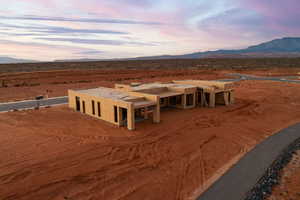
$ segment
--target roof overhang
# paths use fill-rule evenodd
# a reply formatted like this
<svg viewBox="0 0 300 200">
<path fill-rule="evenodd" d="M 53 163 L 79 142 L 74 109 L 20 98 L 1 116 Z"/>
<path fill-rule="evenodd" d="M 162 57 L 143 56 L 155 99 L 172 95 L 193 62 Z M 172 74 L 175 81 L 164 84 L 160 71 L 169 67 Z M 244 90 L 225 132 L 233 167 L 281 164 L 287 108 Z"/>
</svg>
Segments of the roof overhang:
<svg viewBox="0 0 300 200">
<path fill-rule="evenodd" d="M 171 92 L 166 92 L 159 94 L 158 94 L 160 98 L 164 98 L 168 97 L 177 96 L 183 95 L 184 93 L 177 92 L 173 92 L 169 91 Z"/>
<path fill-rule="evenodd" d="M 145 101 L 141 101 L 133 102 L 134 109 L 135 108 L 140 108 L 147 107 L 155 105 L 157 105 L 157 103 L 156 102 L 144 100 Z"/>
</svg>

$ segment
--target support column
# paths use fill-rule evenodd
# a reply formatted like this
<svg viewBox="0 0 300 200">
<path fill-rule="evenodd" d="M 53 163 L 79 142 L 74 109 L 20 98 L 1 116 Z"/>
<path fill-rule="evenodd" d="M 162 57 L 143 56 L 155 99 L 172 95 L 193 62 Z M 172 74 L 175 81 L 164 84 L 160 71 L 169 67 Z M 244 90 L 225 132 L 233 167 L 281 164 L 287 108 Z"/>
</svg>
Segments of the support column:
<svg viewBox="0 0 300 200">
<path fill-rule="evenodd" d="M 228 106 L 230 101 L 229 98 L 229 93 L 231 92 L 224 92 L 223 95 L 224 101 L 224 105 Z"/>
<path fill-rule="evenodd" d="M 230 104 L 234 104 L 235 101 L 234 90 L 232 90 L 228 93 L 230 94 L 230 99 L 229 97 L 230 101 Z"/>
<path fill-rule="evenodd" d="M 166 100 L 166 106 L 169 107 L 170 105 L 170 97 L 165 98 Z"/>
<path fill-rule="evenodd" d="M 193 107 L 197 106 L 196 105 L 196 98 L 197 92 L 193 94 Z"/>
<path fill-rule="evenodd" d="M 145 107 L 144 110 L 144 117 L 147 121 L 148 117 L 148 107 Z"/>
<path fill-rule="evenodd" d="M 207 106 L 206 97 L 204 91 L 202 91 L 201 94 L 201 107 L 206 107 Z"/>
<path fill-rule="evenodd" d="M 154 108 L 153 113 L 153 123 L 159 123 L 160 121 L 160 103 L 159 99 L 160 99 L 158 96 L 156 101 L 157 103 L 156 108 Z"/>
<path fill-rule="evenodd" d="M 215 93 L 214 92 L 210 92 L 209 105 L 209 107 L 214 108 L 215 106 Z"/>
<path fill-rule="evenodd" d="M 118 114 L 117 112 L 118 116 L 118 125 L 120 128 L 123 124 L 123 121 L 122 116 L 121 107 L 118 106 L 118 110 L 117 108 Z"/>
<path fill-rule="evenodd" d="M 134 103 L 131 103 L 128 108 L 127 113 L 127 126 L 129 130 L 135 130 L 135 110 L 133 104 Z"/>
<path fill-rule="evenodd" d="M 186 94 L 184 94 L 183 97 L 182 101 L 183 105 L 182 105 L 184 110 L 185 108 L 186 110 Z"/>
</svg>

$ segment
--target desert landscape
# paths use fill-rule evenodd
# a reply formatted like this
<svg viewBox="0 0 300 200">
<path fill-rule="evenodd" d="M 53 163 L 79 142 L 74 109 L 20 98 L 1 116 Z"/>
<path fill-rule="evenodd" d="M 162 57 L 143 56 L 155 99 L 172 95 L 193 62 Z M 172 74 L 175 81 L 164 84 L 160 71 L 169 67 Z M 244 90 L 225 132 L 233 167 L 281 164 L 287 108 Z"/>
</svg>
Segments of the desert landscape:
<svg viewBox="0 0 300 200">
<path fill-rule="evenodd" d="M 26 0 L 3 1 L 0 10 L 0 200 L 300 200 L 300 22 L 300 0 L 245 0 L 241 1 L 231 0 L 212 1 L 208 0 L 108 0 Z"/>
<path fill-rule="evenodd" d="M 300 186 L 299 182 L 300 178 L 300 161 L 299 154 L 300 156 L 300 152 L 298 149 L 294 155 L 291 161 L 290 162 L 283 171 L 281 175 L 282 177 L 280 181 L 280 184 L 274 188 L 273 193 L 268 199 L 269 200 L 291 199 L 295 199 L 295 200 L 300 198 Z"/>
<path fill-rule="evenodd" d="M 68 108 L 67 105 L 55 106 L 38 110 L 30 110 L 4 113 L 0 113 L 0 155 L 0 199 L 7 200 L 23 199 L 38 200 L 83 200 L 104 199 L 113 200 L 128 199 L 132 200 L 149 199 L 195 199 L 243 156 L 257 144 L 278 131 L 300 121 L 300 88 L 298 84 L 280 82 L 247 80 L 235 83 L 236 103 L 227 107 L 221 106 L 214 108 L 196 108 L 189 110 L 169 109 L 162 112 L 161 123 L 154 125 L 148 121 L 137 123 L 135 131 L 115 127 L 105 122 L 83 115 Z M 72 69 L 19 72 L 1 72 L 0 79 L 3 83 L 0 89 L 0 102 L 32 99 L 37 95 L 45 94 L 46 90 L 50 91 L 48 96 L 65 96 L 68 89 L 91 88 L 99 86 L 113 87 L 113 83 L 147 82 L 189 79 L 199 79 L 210 80 L 231 78 L 228 73 L 242 73 L 265 76 L 299 76 L 300 68 L 268 68 L 238 69 L 163 69 L 96 69 L 90 70 Z"/>
</svg>

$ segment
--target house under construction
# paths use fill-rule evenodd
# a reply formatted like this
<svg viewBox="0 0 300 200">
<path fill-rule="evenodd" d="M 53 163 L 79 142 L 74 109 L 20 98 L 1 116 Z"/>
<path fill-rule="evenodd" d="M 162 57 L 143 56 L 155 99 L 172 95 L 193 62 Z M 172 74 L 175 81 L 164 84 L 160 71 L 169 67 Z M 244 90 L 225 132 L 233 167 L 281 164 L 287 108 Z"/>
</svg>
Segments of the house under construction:
<svg viewBox="0 0 300 200">
<path fill-rule="evenodd" d="M 229 82 L 206 81 L 198 80 L 182 80 L 178 81 L 173 81 L 169 83 L 149 83 L 143 84 L 139 83 L 123 84 L 115 84 L 115 88 L 107 88 L 101 87 L 93 89 L 83 90 L 68 90 L 69 102 L 69 106 L 75 110 L 103 120 L 119 126 L 126 126 L 130 130 L 135 130 L 135 123 L 145 119 L 149 119 L 156 123 L 160 123 L 160 116 L 161 108 L 167 107 L 171 107 L 183 109 L 187 109 L 197 107 L 215 107 L 215 105 L 228 105 L 234 103 L 234 94 L 233 83 Z"/>
</svg>

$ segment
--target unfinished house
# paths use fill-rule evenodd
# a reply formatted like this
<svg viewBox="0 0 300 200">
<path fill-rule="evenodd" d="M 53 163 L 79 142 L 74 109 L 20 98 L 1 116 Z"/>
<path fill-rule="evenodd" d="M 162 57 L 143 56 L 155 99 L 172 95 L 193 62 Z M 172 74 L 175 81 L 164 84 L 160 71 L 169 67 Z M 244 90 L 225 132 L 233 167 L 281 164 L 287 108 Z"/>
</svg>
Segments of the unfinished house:
<svg viewBox="0 0 300 200">
<path fill-rule="evenodd" d="M 158 123 L 160 122 L 160 109 L 157 105 L 158 100 L 156 96 L 144 94 L 123 92 L 110 88 L 99 87 L 101 88 L 90 89 L 86 90 L 68 90 L 69 102 L 69 106 L 77 111 L 81 112 L 88 115 L 95 117 L 119 126 L 126 126 L 130 130 L 135 130 L 135 124 L 138 120 L 152 118 L 153 122 Z"/>
<path fill-rule="evenodd" d="M 121 91 L 134 92 L 157 96 L 159 100 L 159 104 L 160 108 L 171 107 L 181 108 L 183 109 L 194 108 L 196 105 L 196 97 L 195 95 L 197 90 L 196 86 L 184 84 L 168 83 L 155 83 L 143 84 L 137 83 L 133 83 L 129 85 L 121 84 L 115 84 L 115 89 Z"/>
<path fill-rule="evenodd" d="M 135 130 L 135 123 L 144 120 L 151 120 L 155 123 L 160 123 L 160 110 L 166 108 L 172 108 L 189 109 L 198 106 L 204 106 L 215 107 L 216 104 L 224 105 L 228 105 L 234 102 L 234 92 L 232 83 L 227 83 L 211 81 L 185 80 L 183 81 L 174 81 L 170 83 L 151 83 L 143 84 L 139 83 L 123 84 L 115 84 L 115 88 L 106 88 L 102 87 L 93 89 L 83 90 L 68 90 L 69 100 L 69 106 L 75 110 L 111 123 L 120 126 L 126 126 L 130 130 Z"/>
<path fill-rule="evenodd" d="M 233 104 L 234 102 L 234 94 L 233 83 L 231 82 L 206 81 L 201 80 L 182 80 L 178 81 L 173 81 L 174 83 L 187 84 L 197 87 L 196 100 L 197 104 L 204 107 L 208 106 L 209 107 L 214 107 L 217 105 L 226 105 Z"/>
<path fill-rule="evenodd" d="M 206 81 L 200 80 L 181 80 L 179 81 L 173 81 L 170 83 L 149 83 L 145 84 L 133 83 L 128 85 L 120 84 L 115 84 L 115 88 L 122 91 L 134 91 L 138 92 L 155 94 L 159 96 L 160 100 L 160 107 L 169 106 L 174 106 L 177 101 L 176 107 L 181 108 L 191 108 L 196 106 L 207 107 L 214 107 L 217 105 L 228 105 L 234 103 L 234 94 L 233 83 L 231 82 Z M 181 104 L 178 103 L 181 102 Z"/>
</svg>

